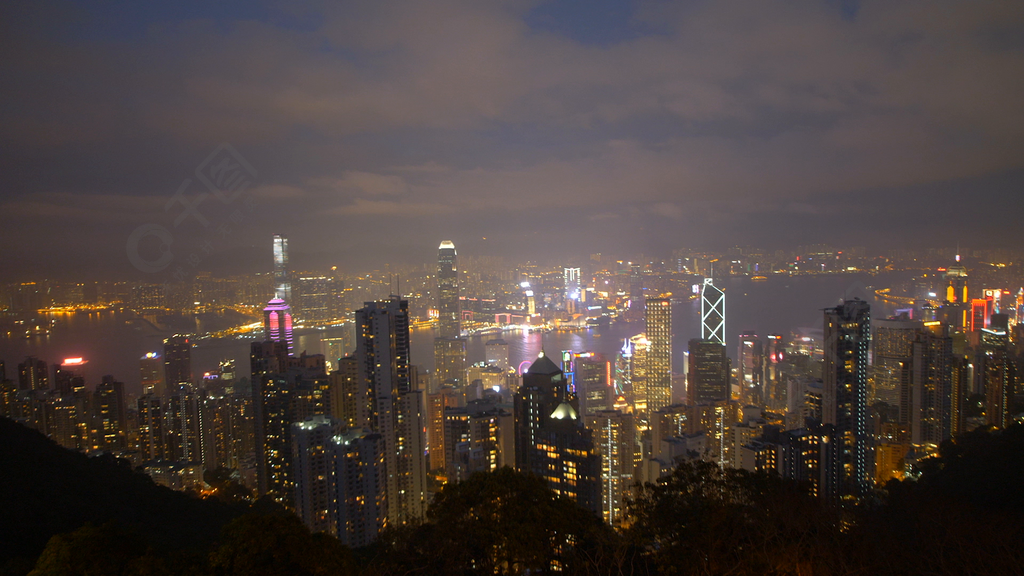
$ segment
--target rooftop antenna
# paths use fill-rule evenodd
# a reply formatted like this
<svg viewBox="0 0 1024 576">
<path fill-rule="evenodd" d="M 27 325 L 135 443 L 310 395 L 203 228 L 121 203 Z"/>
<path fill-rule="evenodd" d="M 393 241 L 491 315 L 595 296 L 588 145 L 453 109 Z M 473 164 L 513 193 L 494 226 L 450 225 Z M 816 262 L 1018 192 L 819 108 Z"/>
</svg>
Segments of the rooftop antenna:
<svg viewBox="0 0 1024 576">
<path fill-rule="evenodd" d="M 959 242 L 957 242 L 956 256 L 955 258 L 957 263 L 959 263 L 961 260 L 959 246 Z"/>
</svg>

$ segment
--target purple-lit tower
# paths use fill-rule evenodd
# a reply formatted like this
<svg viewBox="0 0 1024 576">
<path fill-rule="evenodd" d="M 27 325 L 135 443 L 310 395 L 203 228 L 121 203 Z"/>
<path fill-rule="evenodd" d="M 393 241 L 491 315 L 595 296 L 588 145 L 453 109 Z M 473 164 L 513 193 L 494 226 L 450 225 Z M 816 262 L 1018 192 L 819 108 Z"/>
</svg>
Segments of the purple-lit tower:
<svg viewBox="0 0 1024 576">
<path fill-rule="evenodd" d="M 264 328 L 265 340 L 272 341 L 286 342 L 289 356 L 293 354 L 293 340 L 292 317 L 289 305 L 279 297 L 275 297 L 270 300 L 266 308 L 264 308 Z"/>
</svg>

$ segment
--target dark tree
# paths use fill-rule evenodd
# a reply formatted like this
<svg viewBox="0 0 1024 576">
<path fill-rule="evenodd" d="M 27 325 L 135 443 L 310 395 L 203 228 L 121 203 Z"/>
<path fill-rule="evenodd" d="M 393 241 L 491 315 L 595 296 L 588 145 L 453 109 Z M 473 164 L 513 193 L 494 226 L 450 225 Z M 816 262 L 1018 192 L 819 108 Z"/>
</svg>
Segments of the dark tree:
<svg viewBox="0 0 1024 576">
<path fill-rule="evenodd" d="M 504 468 L 494 472 L 475 474 L 466 481 L 446 485 L 428 509 L 427 522 L 419 526 L 389 532 L 382 540 L 372 566 L 379 573 L 466 574 L 520 574 L 579 573 L 598 568 L 600 562 L 610 561 L 606 554 L 615 547 L 614 535 L 597 516 L 551 491 L 542 479 Z"/>
</svg>

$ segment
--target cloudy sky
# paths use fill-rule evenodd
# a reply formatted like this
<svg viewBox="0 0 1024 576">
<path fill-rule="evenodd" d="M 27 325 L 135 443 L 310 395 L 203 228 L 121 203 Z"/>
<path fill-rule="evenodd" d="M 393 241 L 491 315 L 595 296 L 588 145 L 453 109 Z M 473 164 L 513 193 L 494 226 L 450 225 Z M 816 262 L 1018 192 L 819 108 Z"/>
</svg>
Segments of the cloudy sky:
<svg viewBox="0 0 1024 576">
<path fill-rule="evenodd" d="M 376 262 L 429 260 L 441 239 L 454 239 L 461 253 L 540 258 L 597 252 L 661 254 L 678 247 L 752 244 L 772 249 L 817 242 L 877 247 L 1018 244 L 1024 212 L 1024 2 L 807 1 L 399 0 L 250 2 L 26 2 L 4 8 L 0 24 L 0 202 L 3 276 L 99 272 L 144 279 L 132 261 L 158 263 L 156 277 L 193 265 L 216 272 L 268 268 L 271 233 L 288 234 L 297 263 L 360 268 Z M 223 190 L 197 176 L 227 159 L 245 185 Z"/>
</svg>

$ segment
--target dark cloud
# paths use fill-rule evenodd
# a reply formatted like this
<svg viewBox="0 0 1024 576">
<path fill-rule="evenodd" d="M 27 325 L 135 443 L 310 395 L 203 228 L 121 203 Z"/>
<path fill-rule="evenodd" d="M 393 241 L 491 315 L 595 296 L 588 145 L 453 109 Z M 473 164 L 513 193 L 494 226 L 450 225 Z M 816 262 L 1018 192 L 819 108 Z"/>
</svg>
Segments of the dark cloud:
<svg viewBox="0 0 1024 576">
<path fill-rule="evenodd" d="M 38 268 L 84 262 L 100 268 L 123 258 L 124 240 L 138 223 L 166 220 L 165 201 L 219 142 L 231 142 L 260 173 L 250 193 L 262 203 L 225 250 L 261 246 L 274 231 L 291 235 L 293 250 L 352 259 L 395 258 L 445 237 L 488 237 L 487 250 L 650 250 L 690 243 L 821 241 L 833 236 L 881 238 L 899 219 L 902 238 L 931 231 L 918 208 L 927 205 L 933 222 L 956 212 L 963 197 L 947 192 L 952 185 L 984 191 L 1019 188 L 1024 161 L 1024 114 L 1019 103 L 1024 87 L 1024 6 L 1014 3 L 906 2 L 610 2 L 601 15 L 572 18 L 573 2 L 408 1 L 262 4 L 236 11 L 190 7 L 176 12 L 129 12 L 116 20 L 101 6 L 35 3 L 6 19 L 0 66 L 0 189 L 6 236 L 26 243 L 25 251 L 0 258 L 4 269 L 36 263 Z M 1016 227 L 980 219 L 964 224 L 963 233 L 1005 241 L 1019 236 Z M 856 204 L 858 224 L 827 225 L 842 204 Z M 1022 211 L 1011 202 L 1005 217 Z M 72 229 L 80 243 L 64 242 Z"/>
</svg>

